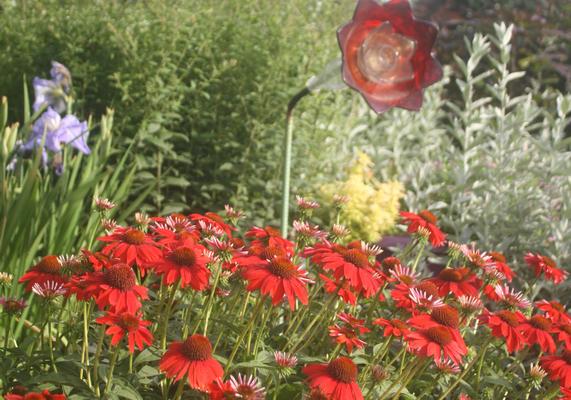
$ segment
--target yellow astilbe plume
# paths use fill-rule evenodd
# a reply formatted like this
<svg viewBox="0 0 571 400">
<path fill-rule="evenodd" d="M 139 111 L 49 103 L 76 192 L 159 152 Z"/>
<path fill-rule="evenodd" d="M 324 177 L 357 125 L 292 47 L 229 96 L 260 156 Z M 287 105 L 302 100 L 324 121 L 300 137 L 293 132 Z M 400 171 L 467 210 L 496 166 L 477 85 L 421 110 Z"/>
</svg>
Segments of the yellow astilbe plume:
<svg viewBox="0 0 571 400">
<path fill-rule="evenodd" d="M 374 176 L 372 170 L 373 163 L 367 154 L 360 152 L 355 160 L 349 167 L 347 171 L 347 180 L 322 186 L 320 191 L 325 203 L 331 204 L 335 194 L 348 196 L 349 200 L 342 211 L 341 222 L 351 229 L 351 239 L 361 239 L 371 242 L 378 240 L 382 235 L 393 229 L 398 218 L 400 201 L 404 194 L 404 187 L 399 181 L 380 182 Z"/>
</svg>

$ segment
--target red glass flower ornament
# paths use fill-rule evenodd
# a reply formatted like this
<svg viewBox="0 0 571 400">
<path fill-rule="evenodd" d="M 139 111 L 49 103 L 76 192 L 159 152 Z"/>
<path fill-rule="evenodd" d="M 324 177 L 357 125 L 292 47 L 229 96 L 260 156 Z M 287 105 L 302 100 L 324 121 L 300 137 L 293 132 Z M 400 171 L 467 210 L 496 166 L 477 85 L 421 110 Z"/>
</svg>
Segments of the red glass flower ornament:
<svg viewBox="0 0 571 400">
<path fill-rule="evenodd" d="M 412 110 L 419 110 L 422 104 L 423 89 L 442 79 L 442 69 L 438 61 L 430 54 L 437 35 L 437 27 L 431 23 L 415 19 L 408 0 L 391 0 L 381 5 L 376 0 L 359 0 L 352 20 L 338 30 L 338 40 L 343 56 L 343 78 L 348 85 L 361 93 L 372 109 L 381 114 L 394 106 Z"/>
</svg>

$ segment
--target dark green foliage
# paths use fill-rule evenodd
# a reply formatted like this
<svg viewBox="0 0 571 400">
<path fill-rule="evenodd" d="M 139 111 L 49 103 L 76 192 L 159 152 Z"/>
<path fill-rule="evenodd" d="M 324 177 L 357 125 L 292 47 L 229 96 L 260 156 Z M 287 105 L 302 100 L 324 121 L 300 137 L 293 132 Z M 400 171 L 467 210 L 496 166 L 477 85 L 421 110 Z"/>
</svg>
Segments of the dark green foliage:
<svg viewBox="0 0 571 400">
<path fill-rule="evenodd" d="M 51 59 L 63 62 L 72 72 L 80 110 L 102 114 L 106 106 L 116 109 L 115 134 L 120 136 L 116 142 L 124 149 L 137 136 L 136 163 L 144 170 L 137 175 L 139 188 L 154 180 L 157 188 L 146 206 L 164 213 L 177 210 L 221 209 L 229 201 L 247 209 L 254 219 L 275 219 L 279 201 L 280 154 L 285 106 L 290 96 L 304 84 L 306 79 L 337 53 L 335 29 L 350 16 L 353 4 L 347 2 L 319 4 L 302 0 L 287 1 L 169 1 L 156 0 L 141 2 L 105 2 L 41 1 L 6 7 L 0 14 L 0 48 L 4 49 L 0 62 L 0 93 L 9 95 L 13 104 L 20 104 L 21 76 L 44 75 Z M 303 106 L 316 108 L 317 103 L 312 99 Z"/>
</svg>

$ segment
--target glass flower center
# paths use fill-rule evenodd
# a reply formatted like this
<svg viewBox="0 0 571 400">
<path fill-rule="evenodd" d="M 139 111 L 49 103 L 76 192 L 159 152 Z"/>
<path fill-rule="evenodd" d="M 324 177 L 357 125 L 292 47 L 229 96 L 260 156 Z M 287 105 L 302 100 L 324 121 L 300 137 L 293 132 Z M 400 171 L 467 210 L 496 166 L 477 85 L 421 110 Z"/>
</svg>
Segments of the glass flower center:
<svg viewBox="0 0 571 400">
<path fill-rule="evenodd" d="M 327 369 L 329 373 L 335 380 L 340 381 L 344 383 L 349 383 L 354 382 L 357 376 L 358 371 L 356 365 L 352 361 L 352 360 L 346 357 L 339 357 L 329 363 Z"/>
<path fill-rule="evenodd" d="M 531 317 L 529 323 L 533 326 L 538 329 L 543 330 L 548 330 L 551 328 L 552 324 L 548 319 L 544 317 L 539 315 L 534 315 L 536 316 Z"/>
<path fill-rule="evenodd" d="M 195 264 L 196 260 L 196 255 L 194 251 L 190 248 L 186 247 L 182 247 L 174 250 L 169 254 L 169 259 L 176 264 L 183 266 L 191 266 Z"/>
<path fill-rule="evenodd" d="M 42 258 L 40 262 L 38 263 L 37 267 L 40 272 L 56 275 L 59 275 L 61 270 L 61 264 L 57 256 L 53 255 L 49 255 Z"/>
<path fill-rule="evenodd" d="M 200 335 L 196 334 L 189 337 L 183 342 L 182 349 L 183 354 L 190 360 L 195 361 L 203 361 L 211 358 L 212 353 L 212 349 L 211 345 L 207 337 Z"/>
<path fill-rule="evenodd" d="M 357 58 L 358 65 L 361 72 L 368 80 L 379 84 L 396 83 L 408 81 L 414 79 L 414 71 L 410 60 L 416 48 L 416 42 L 393 31 L 391 24 L 386 22 L 377 28 L 372 30 L 363 42 L 359 50 Z"/>
<path fill-rule="evenodd" d="M 520 324 L 519 323 L 517 316 L 512 312 L 505 310 L 503 310 L 496 313 L 496 315 L 503 321 L 512 327 L 516 327 Z"/>
<path fill-rule="evenodd" d="M 277 257 L 272 259 L 269 263 L 268 268 L 270 272 L 274 275 L 284 278 L 292 278 L 298 275 L 298 270 L 296 266 L 290 261 L 286 258 L 282 257 Z"/>
<path fill-rule="evenodd" d="M 145 242 L 145 233 L 137 229 L 128 229 L 123 235 L 123 241 L 129 244 L 135 245 L 139 245 Z"/>
<path fill-rule="evenodd" d="M 560 329 L 569 335 L 571 335 L 571 325 L 569 324 L 564 324 L 566 325 L 561 325 Z"/>
<path fill-rule="evenodd" d="M 429 296 L 438 297 L 438 290 L 437 286 L 433 283 L 428 281 L 424 281 L 415 286 L 417 287 L 416 288 L 424 292 Z"/>
<path fill-rule="evenodd" d="M 451 333 L 449 332 L 447 328 L 438 326 L 439 327 L 432 327 L 426 330 L 426 334 L 429 339 L 434 342 L 440 344 L 438 345 L 444 346 L 452 342 L 453 338 Z"/>
<path fill-rule="evenodd" d="M 407 275 L 399 275 L 398 278 L 401 282 L 405 284 L 410 286 L 414 281 L 412 277 Z"/>
<path fill-rule="evenodd" d="M 461 270 L 450 268 L 444 268 L 439 274 L 439 278 L 444 281 L 451 282 L 460 282 L 464 279 L 464 275 Z"/>
<path fill-rule="evenodd" d="M 343 255 L 344 260 L 360 268 L 364 268 L 369 266 L 369 261 L 367 256 L 358 249 L 350 249 L 345 251 Z"/>
<path fill-rule="evenodd" d="M 456 309 L 450 306 L 446 305 L 441 307 L 434 308 L 431 315 L 434 320 L 442 325 L 447 326 L 454 329 L 458 328 L 459 322 L 459 315 Z"/>
<path fill-rule="evenodd" d="M 112 266 L 104 272 L 104 276 L 106 283 L 115 288 L 123 290 L 128 290 L 132 288 L 136 285 L 136 278 L 134 273 L 132 269 L 126 264 L 117 264 Z"/>
<path fill-rule="evenodd" d="M 139 318 L 136 316 L 132 314 L 128 313 L 124 313 L 119 317 L 118 324 L 119 326 L 125 330 L 130 331 L 128 332 L 133 331 L 138 329 L 139 327 Z"/>
</svg>

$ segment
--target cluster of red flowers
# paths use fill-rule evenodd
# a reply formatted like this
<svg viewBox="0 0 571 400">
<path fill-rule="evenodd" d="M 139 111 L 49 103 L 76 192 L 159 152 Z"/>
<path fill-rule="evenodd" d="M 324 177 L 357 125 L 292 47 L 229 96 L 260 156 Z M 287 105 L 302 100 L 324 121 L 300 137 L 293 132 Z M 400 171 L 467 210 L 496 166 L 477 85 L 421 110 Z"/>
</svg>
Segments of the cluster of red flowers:
<svg viewBox="0 0 571 400">
<path fill-rule="evenodd" d="M 98 240 L 104 245 L 99 252 L 83 251 L 81 256 L 74 258 L 46 256 L 20 279 L 28 292 L 36 285 L 54 281 L 65 286 L 65 296 L 95 303 L 100 314 L 94 321 L 106 326 L 111 346 L 119 346 L 125 338 L 130 353 L 154 344 L 151 321 L 144 320 L 146 302 L 180 292 L 201 293 L 222 303 L 229 294 L 242 290 L 259 293 L 259 299 L 268 298 L 274 307 L 287 308 L 293 313 L 300 307 L 311 307 L 310 291 L 314 297 L 323 289 L 322 295 L 347 306 L 351 312 L 340 311 L 328 324 L 330 340 L 338 346 L 334 356 L 327 363 L 306 365 L 302 370 L 307 378 L 311 399 L 351 400 L 363 398 L 358 382 L 359 370 L 350 357 L 355 350 L 383 339 L 387 345 L 395 338 L 419 360 L 432 360 L 438 370 L 456 373 L 462 368 L 470 344 L 465 343 L 465 332 L 478 330 L 478 324 L 489 328 L 487 337 L 502 338 L 509 353 L 536 346 L 542 353 L 540 364 L 552 380 L 559 382 L 562 389 L 571 389 L 571 318 L 562 305 L 554 301 L 537 301 L 534 308 L 524 295 L 508 285 L 515 275 L 500 253 L 485 253 L 474 248 L 446 242 L 433 213 L 423 211 L 417 214 L 402 213 L 403 220 L 413 238 L 412 247 L 419 243 L 439 247 L 448 244 L 449 263 L 432 276 L 424 278 L 417 272 L 419 257 L 410 265 L 394 255 L 380 260 L 381 249 L 358 241 L 342 244 L 335 234 L 307 236 L 295 242 L 282 238 L 275 229 L 254 227 L 239 238 L 234 227 L 214 213 L 169 216 L 150 219 L 148 226 L 118 227 Z M 166 377 L 178 381 L 184 378 L 191 388 L 209 393 L 212 399 L 263 399 L 265 392 L 258 378 L 239 375 L 223 381 L 224 368 L 214 356 L 212 343 L 207 336 L 195 333 L 169 343 L 158 365 Z M 526 258 L 536 276 L 543 276 L 558 285 L 567 276 L 549 257 L 530 253 Z M 277 352 L 276 363 L 283 368 L 294 368 L 297 362 L 295 356 Z M 344 350 L 348 356 L 338 356 Z"/>
</svg>

